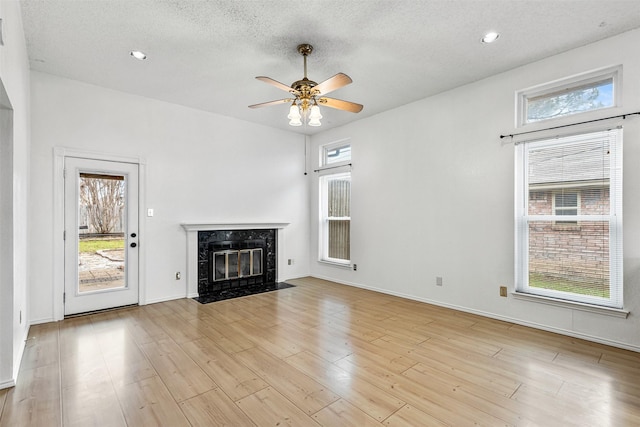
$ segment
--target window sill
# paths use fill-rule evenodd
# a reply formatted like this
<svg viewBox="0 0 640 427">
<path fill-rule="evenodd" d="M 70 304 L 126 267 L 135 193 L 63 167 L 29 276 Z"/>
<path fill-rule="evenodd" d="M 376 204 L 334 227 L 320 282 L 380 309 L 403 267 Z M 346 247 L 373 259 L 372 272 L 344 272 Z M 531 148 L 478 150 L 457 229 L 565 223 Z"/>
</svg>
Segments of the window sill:
<svg viewBox="0 0 640 427">
<path fill-rule="evenodd" d="M 321 264 L 337 267 L 345 269 L 351 269 L 351 264 L 350 262 L 344 263 L 326 260 L 321 259 L 317 261 Z"/>
<path fill-rule="evenodd" d="M 627 318 L 629 314 L 627 310 L 593 305 L 570 301 L 563 300 L 542 296 L 520 292 L 512 292 L 511 295 L 516 299 L 539 303 L 560 307 L 583 311 L 598 314 L 621 318 Z"/>
</svg>

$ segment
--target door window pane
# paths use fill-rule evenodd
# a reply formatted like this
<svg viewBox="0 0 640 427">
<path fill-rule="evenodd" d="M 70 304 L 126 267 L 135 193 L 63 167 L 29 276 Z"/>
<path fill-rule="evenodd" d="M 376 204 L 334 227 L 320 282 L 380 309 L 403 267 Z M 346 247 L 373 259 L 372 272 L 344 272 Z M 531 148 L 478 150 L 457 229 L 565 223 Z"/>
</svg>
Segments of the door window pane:
<svg viewBox="0 0 640 427">
<path fill-rule="evenodd" d="M 80 293 L 125 287 L 125 241 L 124 234 L 126 230 L 125 217 L 125 177 L 120 175 L 105 175 L 85 173 L 79 173 L 78 228 L 78 292 Z"/>
</svg>

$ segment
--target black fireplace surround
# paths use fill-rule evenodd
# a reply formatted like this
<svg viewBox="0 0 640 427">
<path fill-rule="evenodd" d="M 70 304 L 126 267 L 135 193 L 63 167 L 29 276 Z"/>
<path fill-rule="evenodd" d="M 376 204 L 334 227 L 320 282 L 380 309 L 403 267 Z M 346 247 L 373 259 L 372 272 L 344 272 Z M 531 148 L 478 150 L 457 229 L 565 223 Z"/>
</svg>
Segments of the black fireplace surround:
<svg viewBox="0 0 640 427">
<path fill-rule="evenodd" d="M 224 230 L 198 231 L 198 287 L 199 299 L 206 299 L 217 296 L 226 292 L 241 292 L 265 285 L 275 285 L 277 264 L 276 260 L 277 248 L 277 229 L 250 229 L 248 230 Z M 238 268 L 241 259 L 247 264 Z M 246 260 L 252 259 L 250 263 Z M 225 273 L 225 264 L 227 268 Z"/>
</svg>

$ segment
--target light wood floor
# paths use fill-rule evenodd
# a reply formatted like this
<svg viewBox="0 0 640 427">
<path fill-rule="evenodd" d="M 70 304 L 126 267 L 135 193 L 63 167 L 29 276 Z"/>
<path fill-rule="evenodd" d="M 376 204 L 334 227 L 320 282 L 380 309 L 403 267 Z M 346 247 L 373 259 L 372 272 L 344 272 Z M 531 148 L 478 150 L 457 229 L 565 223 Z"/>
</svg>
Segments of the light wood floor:
<svg viewBox="0 0 640 427">
<path fill-rule="evenodd" d="M 259 295 L 205 305 L 186 299 L 87 316 L 32 327 L 16 388 L 0 391 L 1 426 L 283 426 L 464 426 L 468 425 L 571 426 L 640 426 L 640 354 L 398 298 L 314 279 L 291 280 L 297 287 Z"/>
</svg>

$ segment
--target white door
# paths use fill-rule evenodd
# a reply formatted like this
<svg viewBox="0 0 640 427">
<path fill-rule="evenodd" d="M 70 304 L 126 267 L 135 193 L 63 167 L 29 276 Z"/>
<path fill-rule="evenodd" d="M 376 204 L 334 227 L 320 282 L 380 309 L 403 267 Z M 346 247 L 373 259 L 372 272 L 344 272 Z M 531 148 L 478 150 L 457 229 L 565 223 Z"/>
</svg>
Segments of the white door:
<svg viewBox="0 0 640 427">
<path fill-rule="evenodd" d="M 65 315 L 81 313 L 138 303 L 138 164 L 65 157 L 65 293 L 64 297 Z"/>
</svg>

